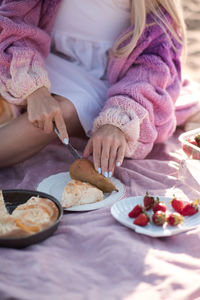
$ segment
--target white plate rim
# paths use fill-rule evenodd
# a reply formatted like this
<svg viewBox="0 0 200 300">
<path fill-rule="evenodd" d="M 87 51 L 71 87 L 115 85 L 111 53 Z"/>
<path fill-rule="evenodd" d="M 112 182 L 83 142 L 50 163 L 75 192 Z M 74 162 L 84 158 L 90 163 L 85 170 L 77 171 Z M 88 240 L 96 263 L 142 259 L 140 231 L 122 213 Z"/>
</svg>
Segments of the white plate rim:
<svg viewBox="0 0 200 300">
<path fill-rule="evenodd" d="M 95 210 L 98 209 L 111 206 L 114 202 L 121 200 L 125 195 L 126 193 L 126 189 L 124 184 L 118 179 L 114 177 L 110 178 L 110 180 L 115 184 L 119 191 L 118 192 L 114 192 L 108 196 L 103 200 L 95 203 L 81 205 L 75 206 L 68 208 L 62 208 L 66 211 L 78 212 L 85 211 Z M 69 173 L 70 172 L 61 172 L 59 173 L 53 174 L 44 179 L 38 184 L 37 189 L 39 191 L 44 192 L 53 196 L 62 204 L 62 203 L 61 199 L 60 199 L 50 192 L 49 191 L 48 186 L 55 181 L 55 175 L 58 179 L 59 177 L 63 180 L 62 178 L 65 177 L 66 179 L 66 184 L 69 179 L 71 179 Z"/>
</svg>

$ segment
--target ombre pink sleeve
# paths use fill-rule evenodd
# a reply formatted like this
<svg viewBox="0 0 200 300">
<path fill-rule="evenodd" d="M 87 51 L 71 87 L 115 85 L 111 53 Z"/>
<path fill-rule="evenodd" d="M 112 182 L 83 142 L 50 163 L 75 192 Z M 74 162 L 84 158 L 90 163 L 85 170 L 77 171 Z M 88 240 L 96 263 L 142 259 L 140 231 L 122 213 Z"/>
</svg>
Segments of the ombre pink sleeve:
<svg viewBox="0 0 200 300">
<path fill-rule="evenodd" d="M 152 149 L 154 143 L 162 142 L 169 138 L 173 133 L 176 127 L 175 104 L 180 92 L 181 84 L 180 56 L 182 47 L 175 41 L 170 42 L 166 35 L 158 25 L 154 25 L 145 31 L 134 50 L 128 58 L 111 58 L 109 63 L 108 74 L 110 83 L 110 87 L 108 91 L 108 98 L 103 109 L 99 115 L 94 121 L 93 132 L 105 124 L 111 124 L 117 126 L 124 132 L 127 142 L 126 152 L 125 156 L 140 159 L 144 158 Z M 177 48 L 175 50 L 172 46 L 173 42 Z"/>
<path fill-rule="evenodd" d="M 50 35 L 45 29 L 38 26 L 41 21 L 42 4 L 44 1 L 37 0 L 21 1 L 11 1 L 5 0 L 0 2 L 0 93 L 6 100 L 13 104 L 23 104 L 24 100 L 34 91 L 43 86 L 50 88 L 50 83 L 45 69 L 44 58 L 49 54 L 50 40 Z"/>
</svg>

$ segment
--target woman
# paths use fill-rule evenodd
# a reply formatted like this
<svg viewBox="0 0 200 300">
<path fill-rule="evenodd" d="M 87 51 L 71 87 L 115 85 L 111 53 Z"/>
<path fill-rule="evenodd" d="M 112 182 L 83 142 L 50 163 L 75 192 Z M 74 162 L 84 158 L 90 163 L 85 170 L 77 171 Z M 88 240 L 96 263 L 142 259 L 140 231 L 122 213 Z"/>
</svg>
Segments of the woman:
<svg viewBox="0 0 200 300">
<path fill-rule="evenodd" d="M 180 59 L 185 38 L 185 30 L 180 1 L 144 0 L 111 0 L 97 1 L 61 0 L 45 0 L 13 1 L 3 0 L 0 7 L 0 24 L 1 28 L 0 41 L 0 87 L 1 95 L 8 101 L 25 111 L 14 120 L 0 129 L 1 146 L 0 151 L 0 166 L 6 166 L 24 160 L 40 150 L 54 139 L 53 123 L 55 123 L 60 133 L 62 141 L 67 143 L 70 136 L 86 134 L 90 138 L 83 155 L 87 158 L 92 152 L 95 168 L 106 177 L 112 176 L 115 167 L 122 164 L 124 157 L 143 158 L 151 151 L 154 143 L 164 141 L 172 135 L 176 127 L 175 104 L 181 90 L 181 66 Z"/>
</svg>

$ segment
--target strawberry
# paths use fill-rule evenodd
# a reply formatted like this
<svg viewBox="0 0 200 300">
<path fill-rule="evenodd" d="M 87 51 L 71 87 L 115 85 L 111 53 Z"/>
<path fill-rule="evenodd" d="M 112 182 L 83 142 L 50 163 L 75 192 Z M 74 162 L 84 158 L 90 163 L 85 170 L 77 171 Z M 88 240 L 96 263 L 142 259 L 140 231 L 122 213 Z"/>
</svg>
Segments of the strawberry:
<svg viewBox="0 0 200 300">
<path fill-rule="evenodd" d="M 191 202 L 186 204 L 183 208 L 182 212 L 180 213 L 184 216 L 190 216 L 198 212 L 199 208 L 198 205 L 198 201 L 199 203 L 198 198 L 195 202 Z"/>
<path fill-rule="evenodd" d="M 160 226 L 162 226 L 166 221 L 166 213 L 163 211 L 157 211 L 153 214 L 152 219 L 155 225 Z"/>
<path fill-rule="evenodd" d="M 180 215 L 177 211 L 176 213 L 172 213 L 167 217 L 167 221 L 169 225 L 174 226 L 176 226 L 182 223 L 183 223 L 184 219 L 182 215 Z"/>
<path fill-rule="evenodd" d="M 151 209 L 154 204 L 154 197 L 153 196 L 149 196 L 148 192 L 146 192 L 146 193 L 143 200 L 144 202 L 144 208 L 147 210 Z"/>
<path fill-rule="evenodd" d="M 192 154 L 194 149 L 191 147 L 185 144 L 182 146 L 183 151 L 185 152 L 188 157 L 190 157 Z M 189 143 L 194 145 L 197 146 L 198 146 L 196 141 L 195 140 L 187 139 L 187 143 L 188 141 Z"/>
<path fill-rule="evenodd" d="M 159 198 L 157 197 L 155 202 L 153 206 L 153 212 L 155 213 L 157 211 L 161 211 L 165 212 L 166 210 L 166 206 L 164 202 L 160 202 Z"/>
<path fill-rule="evenodd" d="M 191 143 L 189 144 L 192 144 L 198 147 L 198 144 L 195 140 L 191 141 L 192 140 L 188 141 Z"/>
<path fill-rule="evenodd" d="M 181 213 L 184 206 L 184 202 L 182 200 L 178 200 L 175 196 L 174 194 L 173 197 L 171 201 L 171 205 L 174 210 L 179 213 Z"/>
<path fill-rule="evenodd" d="M 134 218 L 138 216 L 143 212 L 143 207 L 141 205 L 137 205 L 129 212 L 128 216 L 131 218 Z"/>
<path fill-rule="evenodd" d="M 136 225 L 142 226 L 146 226 L 148 224 L 149 220 L 149 216 L 145 213 L 142 213 L 138 216 L 137 216 L 133 223 Z"/>
<path fill-rule="evenodd" d="M 200 134 L 196 135 L 194 139 L 198 147 L 200 147 Z"/>
<path fill-rule="evenodd" d="M 183 150 L 188 157 L 190 157 L 192 153 L 192 148 L 185 144 L 182 146 L 182 148 Z"/>
</svg>

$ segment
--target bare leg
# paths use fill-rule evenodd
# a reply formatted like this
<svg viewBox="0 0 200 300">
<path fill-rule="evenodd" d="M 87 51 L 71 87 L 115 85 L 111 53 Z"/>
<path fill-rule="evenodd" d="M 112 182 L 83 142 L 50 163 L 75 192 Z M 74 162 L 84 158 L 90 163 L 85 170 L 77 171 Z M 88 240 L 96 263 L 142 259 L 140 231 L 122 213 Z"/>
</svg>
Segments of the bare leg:
<svg viewBox="0 0 200 300">
<path fill-rule="evenodd" d="M 29 122 L 27 117 L 27 113 L 24 113 L 4 126 L 0 128 L 0 167 L 4 167 L 12 165 L 22 161 L 28 158 L 39 151 L 48 144 L 53 141 L 56 137 L 54 133 L 49 134 L 45 134 L 42 130 L 35 127 Z M 58 96 L 54 96 L 59 103 L 61 107 L 67 128 L 69 136 L 83 136 L 84 132 L 80 123 L 77 113 L 73 104 L 68 100 L 62 97 Z"/>
</svg>

